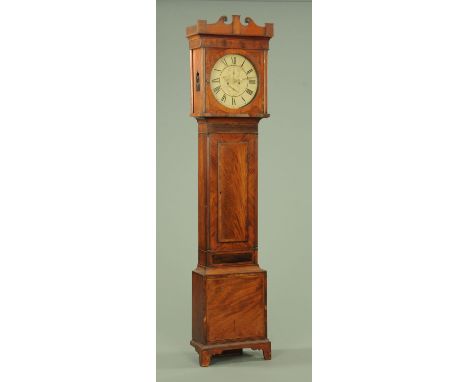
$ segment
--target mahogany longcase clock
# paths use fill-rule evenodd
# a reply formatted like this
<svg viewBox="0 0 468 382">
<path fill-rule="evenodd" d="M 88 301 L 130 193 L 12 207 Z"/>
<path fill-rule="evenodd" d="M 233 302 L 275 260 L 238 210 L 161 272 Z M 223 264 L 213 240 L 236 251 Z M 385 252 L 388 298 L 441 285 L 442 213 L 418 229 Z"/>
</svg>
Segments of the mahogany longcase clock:
<svg viewBox="0 0 468 382">
<path fill-rule="evenodd" d="M 198 125 L 198 265 L 192 273 L 192 339 L 190 343 L 198 351 L 200 366 L 209 366 L 212 355 L 241 354 L 243 348 L 262 350 L 264 359 L 271 359 L 271 344 L 267 336 L 267 272 L 259 267 L 257 252 L 257 158 L 258 124 L 260 119 L 270 116 L 267 112 L 267 56 L 270 39 L 273 35 L 273 24 L 257 25 L 248 16 L 242 24 L 239 15 L 233 15 L 231 23 L 226 23 L 228 17 L 222 16 L 214 25 L 201 20 L 186 29 L 190 52 L 191 98 L 191 116 L 196 118 Z"/>
</svg>

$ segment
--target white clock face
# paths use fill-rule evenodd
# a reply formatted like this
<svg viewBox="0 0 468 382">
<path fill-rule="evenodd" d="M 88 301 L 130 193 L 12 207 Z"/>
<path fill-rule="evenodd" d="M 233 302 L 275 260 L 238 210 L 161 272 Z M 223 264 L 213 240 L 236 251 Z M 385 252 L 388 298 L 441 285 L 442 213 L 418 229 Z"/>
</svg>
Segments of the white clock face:
<svg viewBox="0 0 468 382">
<path fill-rule="evenodd" d="M 220 58 L 215 64 L 211 72 L 210 85 L 213 94 L 218 102 L 228 108 L 237 109 L 242 107 L 248 104 L 252 101 L 256 94 L 258 86 L 258 77 L 254 67 L 250 61 L 243 56 L 236 54 L 227 54 Z"/>
</svg>

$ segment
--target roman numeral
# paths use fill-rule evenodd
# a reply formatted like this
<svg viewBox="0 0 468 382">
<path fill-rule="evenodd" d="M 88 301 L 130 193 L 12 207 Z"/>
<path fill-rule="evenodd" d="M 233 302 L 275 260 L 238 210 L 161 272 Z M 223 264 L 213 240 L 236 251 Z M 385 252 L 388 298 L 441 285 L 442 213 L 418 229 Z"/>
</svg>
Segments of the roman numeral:
<svg viewBox="0 0 468 382">
<path fill-rule="evenodd" d="M 220 91 L 221 87 L 219 86 L 217 86 L 217 87 L 213 89 L 214 93 L 216 94 Z"/>
<path fill-rule="evenodd" d="M 221 72 L 223 71 L 215 68 L 214 69 L 214 70 Z"/>
<path fill-rule="evenodd" d="M 231 57 L 232 64 L 236 65 L 234 64 L 236 64 L 236 57 L 234 56 Z"/>
<path fill-rule="evenodd" d="M 218 82 L 219 83 L 220 82 L 220 78 L 214 78 L 216 79 L 212 79 L 213 84 L 214 82 Z"/>
<path fill-rule="evenodd" d="M 244 64 L 245 62 L 245 58 L 243 62 L 241 65 L 241 68 Z"/>
<path fill-rule="evenodd" d="M 254 78 L 253 80 L 249 80 L 249 84 L 255 84 L 256 82 L 256 81 Z"/>
<path fill-rule="evenodd" d="M 221 99 L 222 102 L 225 102 L 226 100 L 226 95 L 225 93 Z"/>
<path fill-rule="evenodd" d="M 241 95 L 241 97 L 244 102 L 245 104 L 246 102 L 246 101 Z"/>
<path fill-rule="evenodd" d="M 232 104 L 232 105 L 236 105 L 236 102 L 234 97 L 231 98 Z"/>
<path fill-rule="evenodd" d="M 253 71 L 252 67 L 251 69 L 249 69 L 246 73 L 247 75 Z"/>
<path fill-rule="evenodd" d="M 253 91 L 249 89 L 246 89 L 246 92 L 250 95 L 254 94 L 253 93 Z"/>
<path fill-rule="evenodd" d="M 222 59 L 224 60 L 222 60 L 225 65 L 228 66 L 228 65 L 225 58 Z"/>
</svg>

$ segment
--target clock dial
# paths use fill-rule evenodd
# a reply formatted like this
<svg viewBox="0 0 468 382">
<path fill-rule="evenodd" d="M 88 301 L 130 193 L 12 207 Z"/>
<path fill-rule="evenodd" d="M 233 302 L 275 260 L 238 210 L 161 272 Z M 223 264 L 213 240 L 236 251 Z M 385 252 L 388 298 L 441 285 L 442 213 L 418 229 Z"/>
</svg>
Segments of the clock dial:
<svg viewBox="0 0 468 382">
<path fill-rule="evenodd" d="M 255 69 L 251 62 L 246 57 L 236 54 L 227 54 L 220 58 L 213 67 L 210 78 L 210 86 L 214 96 L 218 102 L 230 109 L 238 109 L 248 104 L 252 101 L 256 94 L 258 86 L 258 77 Z"/>
</svg>

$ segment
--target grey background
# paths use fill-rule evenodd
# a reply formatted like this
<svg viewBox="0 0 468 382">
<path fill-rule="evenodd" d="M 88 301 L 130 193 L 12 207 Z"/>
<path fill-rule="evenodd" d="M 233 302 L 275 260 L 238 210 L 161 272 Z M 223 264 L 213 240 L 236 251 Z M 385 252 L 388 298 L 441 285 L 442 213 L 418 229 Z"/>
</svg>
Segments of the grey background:
<svg viewBox="0 0 468 382">
<path fill-rule="evenodd" d="M 273 381 L 293 380 L 298 382 L 311 380 L 311 112 L 311 2 L 285 1 L 161 1 L 157 1 L 157 373 L 158 381 L 214 380 L 220 377 L 225 381 L 242 379 L 248 381 L 259 377 Z M 185 36 L 185 27 L 194 24 L 200 18 L 214 23 L 221 15 L 227 15 L 229 23 L 233 14 L 240 14 L 242 20 L 249 15 L 259 25 L 269 22 L 274 23 L 274 36 L 270 42 L 268 84 L 269 118 L 261 121 L 259 127 L 259 265 L 268 271 L 268 336 L 272 343 L 272 361 L 262 361 L 261 352 L 247 351 L 245 356 L 215 362 L 208 369 L 199 367 L 197 354 L 189 344 L 191 337 L 191 271 L 195 268 L 197 259 L 197 123 L 189 114 L 190 91 L 188 42 Z"/>
</svg>

